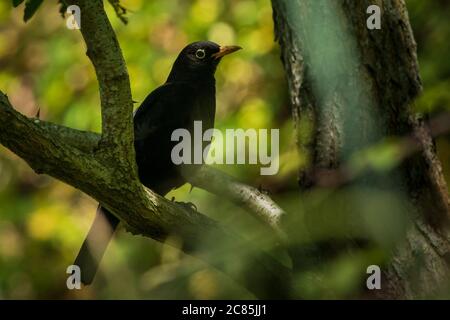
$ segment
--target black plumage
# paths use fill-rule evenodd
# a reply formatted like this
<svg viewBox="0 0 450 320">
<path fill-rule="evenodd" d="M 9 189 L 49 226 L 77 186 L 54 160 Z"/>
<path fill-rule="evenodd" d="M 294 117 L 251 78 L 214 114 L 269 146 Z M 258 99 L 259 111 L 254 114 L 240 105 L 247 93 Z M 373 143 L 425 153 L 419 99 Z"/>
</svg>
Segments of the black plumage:
<svg viewBox="0 0 450 320">
<path fill-rule="evenodd" d="M 165 84 L 151 92 L 136 111 L 134 117 L 134 144 L 140 181 L 147 187 L 161 195 L 165 195 L 172 189 L 177 188 L 187 182 L 181 173 L 186 174 L 186 168 L 191 175 L 200 166 L 190 165 L 175 165 L 171 158 L 172 148 L 179 142 L 171 141 L 172 132 L 179 128 L 187 129 L 193 136 L 193 129 L 194 121 L 202 121 L 202 129 L 206 130 L 213 127 L 216 107 L 214 74 L 217 66 L 223 56 L 241 48 L 236 46 L 228 46 L 222 47 L 212 42 L 206 41 L 192 43 L 185 47 L 178 56 L 173 66 Z M 86 239 L 81 248 L 75 262 L 81 269 L 81 276 L 83 284 L 90 284 L 94 278 L 98 265 L 119 221 L 116 217 L 104 208 L 99 206 L 96 217 Z"/>
</svg>

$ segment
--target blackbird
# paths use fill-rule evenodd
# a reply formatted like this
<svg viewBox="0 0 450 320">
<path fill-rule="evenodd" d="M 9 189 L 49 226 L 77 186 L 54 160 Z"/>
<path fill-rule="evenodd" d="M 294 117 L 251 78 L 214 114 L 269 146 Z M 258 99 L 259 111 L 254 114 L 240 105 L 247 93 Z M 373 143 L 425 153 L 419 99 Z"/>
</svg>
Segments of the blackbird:
<svg viewBox="0 0 450 320">
<path fill-rule="evenodd" d="M 149 94 L 134 114 L 134 144 L 139 177 L 142 184 L 163 196 L 173 189 L 177 188 L 186 183 L 185 174 L 192 174 L 198 169 L 200 165 L 175 165 L 171 158 L 171 150 L 178 142 L 170 140 L 173 131 L 180 128 L 187 129 L 193 137 L 194 121 L 202 121 L 203 131 L 212 128 L 214 123 L 216 105 L 215 98 L 215 80 L 214 75 L 221 58 L 242 48 L 238 46 L 221 46 L 209 41 L 200 41 L 189 44 L 181 51 L 173 65 L 166 82 Z M 113 214 L 99 205 L 94 221 L 76 259 L 74 264 L 80 266 L 82 283 L 86 285 L 92 283 L 100 261 L 111 239 L 119 221 Z"/>
</svg>

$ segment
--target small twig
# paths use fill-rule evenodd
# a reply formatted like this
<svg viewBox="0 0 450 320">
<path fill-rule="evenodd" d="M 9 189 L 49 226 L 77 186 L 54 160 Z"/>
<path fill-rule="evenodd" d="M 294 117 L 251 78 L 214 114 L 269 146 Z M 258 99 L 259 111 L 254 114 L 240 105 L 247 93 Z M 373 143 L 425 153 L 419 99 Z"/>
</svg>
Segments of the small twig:
<svg viewBox="0 0 450 320">
<path fill-rule="evenodd" d="M 118 18 L 125 24 L 129 23 L 128 22 L 128 18 L 124 15 L 126 15 L 128 11 L 125 7 L 120 4 L 120 0 L 108 0 L 114 9 Z"/>
</svg>

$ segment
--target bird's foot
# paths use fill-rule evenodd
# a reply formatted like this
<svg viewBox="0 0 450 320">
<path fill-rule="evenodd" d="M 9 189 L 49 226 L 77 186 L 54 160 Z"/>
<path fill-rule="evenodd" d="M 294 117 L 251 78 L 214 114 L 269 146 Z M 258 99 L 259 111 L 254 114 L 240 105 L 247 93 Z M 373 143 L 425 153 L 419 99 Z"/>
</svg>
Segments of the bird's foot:
<svg viewBox="0 0 450 320">
<path fill-rule="evenodd" d="M 271 192 L 267 189 L 264 189 L 261 184 L 260 186 L 259 184 L 258 191 L 266 195 L 269 195 L 270 193 Z"/>
</svg>

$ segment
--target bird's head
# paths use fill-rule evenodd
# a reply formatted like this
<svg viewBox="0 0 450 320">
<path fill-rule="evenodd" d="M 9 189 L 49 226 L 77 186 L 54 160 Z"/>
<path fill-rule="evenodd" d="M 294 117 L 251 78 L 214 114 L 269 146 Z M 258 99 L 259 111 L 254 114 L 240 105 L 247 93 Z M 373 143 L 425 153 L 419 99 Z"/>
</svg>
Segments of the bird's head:
<svg viewBox="0 0 450 320">
<path fill-rule="evenodd" d="M 224 56 L 241 49 L 239 46 L 220 46 L 214 42 L 206 41 L 199 41 L 187 45 L 179 54 L 172 68 L 171 72 L 167 81 L 169 82 L 174 81 L 197 81 L 214 79 L 214 75 L 217 65 Z"/>
</svg>

